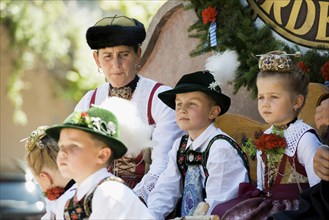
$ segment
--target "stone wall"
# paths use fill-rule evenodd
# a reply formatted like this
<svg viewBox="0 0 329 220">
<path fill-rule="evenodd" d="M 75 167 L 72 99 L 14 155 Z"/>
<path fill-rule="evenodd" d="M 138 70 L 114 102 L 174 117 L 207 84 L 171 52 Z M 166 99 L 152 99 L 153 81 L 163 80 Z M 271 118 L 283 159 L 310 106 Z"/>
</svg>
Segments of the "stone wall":
<svg viewBox="0 0 329 220">
<path fill-rule="evenodd" d="M 144 52 L 142 60 L 142 65 L 141 74 L 154 79 L 158 81 L 169 85 L 174 86 L 183 74 L 194 72 L 200 70 L 204 70 L 204 66 L 206 59 L 212 55 L 212 53 L 208 53 L 195 57 L 190 57 L 189 53 L 199 44 L 199 39 L 188 37 L 188 28 L 197 20 L 197 16 L 193 10 L 184 10 L 182 1 L 169 1 L 163 5 L 154 17 L 148 29 L 147 36 L 142 48 Z M 250 93 L 243 88 L 240 89 L 237 94 L 233 94 L 233 87 L 230 85 L 221 85 L 223 92 L 231 97 L 232 103 L 229 112 L 232 113 L 241 114 L 256 120 L 262 121 L 257 109 L 257 103 L 255 99 L 252 99 Z"/>
</svg>

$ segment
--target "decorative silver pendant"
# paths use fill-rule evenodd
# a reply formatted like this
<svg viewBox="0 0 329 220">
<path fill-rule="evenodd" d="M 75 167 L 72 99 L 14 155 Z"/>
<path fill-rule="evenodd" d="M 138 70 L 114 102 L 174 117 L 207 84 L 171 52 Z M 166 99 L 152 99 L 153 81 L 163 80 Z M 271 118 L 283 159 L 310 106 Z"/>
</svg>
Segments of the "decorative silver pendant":
<svg viewBox="0 0 329 220">
<path fill-rule="evenodd" d="M 189 162 L 192 162 L 194 160 L 194 156 L 191 152 L 188 157 Z"/>
</svg>

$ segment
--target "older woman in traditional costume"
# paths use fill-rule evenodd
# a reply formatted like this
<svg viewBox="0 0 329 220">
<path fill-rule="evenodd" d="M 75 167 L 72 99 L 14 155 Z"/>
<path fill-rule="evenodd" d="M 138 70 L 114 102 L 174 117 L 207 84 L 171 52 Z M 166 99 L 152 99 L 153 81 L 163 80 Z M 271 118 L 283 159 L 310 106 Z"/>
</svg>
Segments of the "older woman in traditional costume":
<svg viewBox="0 0 329 220">
<path fill-rule="evenodd" d="M 87 42 L 91 49 L 94 50 L 93 55 L 95 61 L 98 67 L 99 72 L 104 73 L 107 81 L 97 88 L 86 93 L 74 109 L 77 111 L 85 111 L 94 104 L 99 105 L 108 97 L 114 96 L 129 100 L 136 106 L 143 121 L 154 127 L 150 138 L 157 143 L 151 150 L 151 157 L 152 161 L 148 160 L 149 156 L 146 156 L 149 151 L 145 150 L 138 155 L 132 156 L 127 155 L 119 160 L 116 160 L 111 168 L 113 173 L 118 175 L 126 181 L 142 199 L 146 201 L 149 193 L 153 188 L 159 176 L 166 167 L 168 160 L 168 154 L 175 139 L 182 134 L 175 121 L 175 112 L 158 99 L 158 94 L 171 88 L 150 79 L 144 77 L 138 73 L 139 64 L 141 57 L 141 45 L 145 38 L 146 34 L 144 26 L 142 23 L 135 19 L 124 16 L 116 16 L 112 17 L 105 17 L 88 29 L 86 34 Z M 144 148 L 151 146 L 141 146 Z"/>
</svg>

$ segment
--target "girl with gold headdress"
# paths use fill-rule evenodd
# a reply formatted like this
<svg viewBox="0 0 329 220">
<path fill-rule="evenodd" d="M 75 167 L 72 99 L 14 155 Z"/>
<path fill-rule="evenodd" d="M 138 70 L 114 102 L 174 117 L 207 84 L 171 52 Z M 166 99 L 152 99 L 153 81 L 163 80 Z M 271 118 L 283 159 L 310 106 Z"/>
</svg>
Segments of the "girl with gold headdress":
<svg viewBox="0 0 329 220">
<path fill-rule="evenodd" d="M 278 161 L 271 167 L 270 161 L 278 155 L 273 155 L 263 150 L 258 150 L 257 155 L 258 164 L 257 168 L 258 189 L 265 190 L 269 187 L 284 184 L 295 184 L 296 189 L 301 192 L 301 183 L 307 183 L 307 187 L 317 184 L 320 180 L 313 170 L 313 158 L 316 151 L 321 144 L 319 137 L 313 128 L 301 120 L 298 120 L 298 116 L 305 103 L 307 95 L 309 80 L 306 74 L 306 71 L 294 66 L 288 55 L 284 52 L 279 51 L 275 51 L 261 56 L 259 63 L 260 72 L 257 77 L 258 101 L 258 110 L 262 118 L 272 126 L 263 133 L 268 134 L 280 134 L 284 138 L 286 143 Z M 298 199 L 299 193 L 293 195 L 293 197 Z"/>
<path fill-rule="evenodd" d="M 319 183 L 320 179 L 313 170 L 313 158 L 318 148 L 322 145 L 319 137 L 313 128 L 297 118 L 304 105 L 307 96 L 309 80 L 306 74 L 307 71 L 294 65 L 288 54 L 282 51 L 273 51 L 263 55 L 260 55 L 259 64 L 260 71 L 257 77 L 256 83 L 258 91 L 258 111 L 262 117 L 270 126 L 258 139 L 255 145 L 249 144 L 247 149 L 252 155 L 257 157 L 257 189 L 251 186 L 247 191 L 248 185 L 244 185 L 244 192 L 239 195 L 238 199 L 233 200 L 226 204 L 221 204 L 216 211 L 221 217 L 221 219 L 228 219 L 239 217 L 245 219 L 267 219 L 267 217 L 282 210 L 296 210 L 299 206 L 299 195 L 306 189 Z"/>
</svg>

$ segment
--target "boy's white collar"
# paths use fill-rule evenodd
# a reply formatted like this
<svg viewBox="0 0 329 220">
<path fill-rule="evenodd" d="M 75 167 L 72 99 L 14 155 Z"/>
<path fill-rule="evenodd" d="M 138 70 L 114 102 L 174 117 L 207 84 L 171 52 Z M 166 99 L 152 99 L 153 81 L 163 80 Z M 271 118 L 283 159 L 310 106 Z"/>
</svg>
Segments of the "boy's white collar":
<svg viewBox="0 0 329 220">
<path fill-rule="evenodd" d="M 112 174 L 108 172 L 106 168 L 102 168 L 92 174 L 88 177 L 78 186 L 77 187 L 77 197 L 78 201 L 82 199 L 84 195 L 85 195 L 89 192 L 102 180 L 107 177 L 111 175 Z"/>
<path fill-rule="evenodd" d="M 215 127 L 214 123 L 211 123 L 194 141 L 189 137 L 187 144 L 187 146 L 190 146 L 192 143 L 192 150 L 197 150 L 199 148 L 200 148 L 199 150 L 202 150 L 202 147 L 207 140 L 208 142 L 208 140 L 218 128 Z"/>
</svg>

